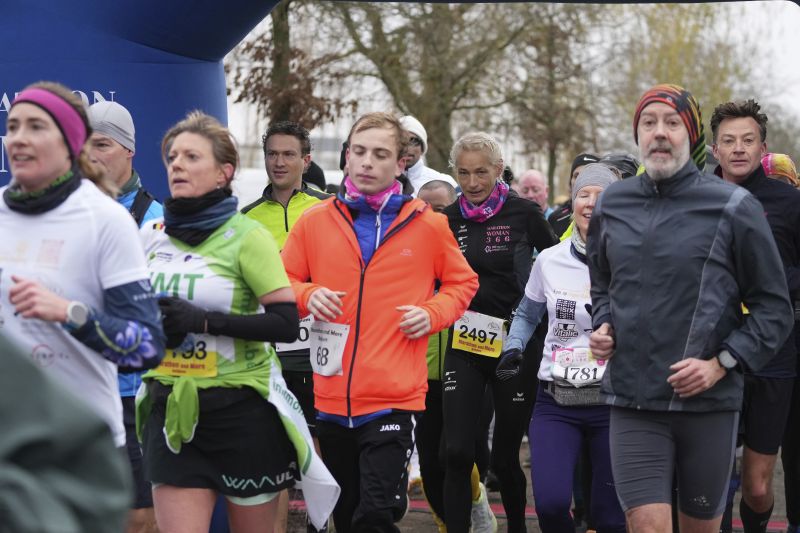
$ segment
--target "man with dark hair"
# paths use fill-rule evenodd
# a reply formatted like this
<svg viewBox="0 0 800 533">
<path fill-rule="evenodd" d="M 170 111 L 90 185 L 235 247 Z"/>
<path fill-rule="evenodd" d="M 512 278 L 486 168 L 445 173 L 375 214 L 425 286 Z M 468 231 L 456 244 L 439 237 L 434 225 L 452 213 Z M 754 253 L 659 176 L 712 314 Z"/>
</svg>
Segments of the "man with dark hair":
<svg viewBox="0 0 800 533">
<path fill-rule="evenodd" d="M 556 236 L 560 237 L 567 229 L 570 225 L 572 221 L 571 217 L 572 213 L 572 204 L 571 200 L 567 200 L 564 204 L 554 210 L 547 218 L 548 222 L 553 229 Z M 571 165 L 569 191 L 571 196 L 572 187 L 580 171 L 587 165 L 599 161 L 599 157 L 590 153 L 581 153 L 575 157 Z"/>
<path fill-rule="evenodd" d="M 302 179 L 303 174 L 309 167 L 311 160 L 311 145 L 308 131 L 296 122 L 283 121 L 270 125 L 266 132 L 262 137 L 262 145 L 269 182 L 263 192 L 262 197 L 242 209 L 242 213 L 262 223 L 274 236 L 281 249 L 291 228 L 302 213 L 309 207 L 330 196 L 314 188 L 310 188 Z"/>
<path fill-rule="evenodd" d="M 646 172 L 608 186 L 593 210 L 587 238 L 587 257 L 591 280 L 593 331 L 589 342 L 593 357 L 610 360 L 600 388 L 610 406 L 610 444 L 615 485 L 630 531 L 672 532 L 671 511 L 673 476 L 677 474 L 680 531 L 718 533 L 727 495 L 743 391 L 742 371 L 758 372 L 775 354 L 792 330 L 792 312 L 780 257 L 759 201 L 745 190 L 704 173 L 706 150 L 700 106 L 690 93 L 680 86 L 663 84 L 652 87 L 640 98 L 632 126 Z M 742 315 L 742 302 L 751 312 Z"/>
<path fill-rule="evenodd" d="M 796 296 L 800 291 L 800 191 L 787 184 L 768 178 L 761 164 L 762 157 L 767 153 L 767 116 L 760 112 L 760 105 L 751 99 L 739 102 L 726 102 L 716 107 L 711 119 L 713 138 L 713 153 L 720 163 L 715 172 L 726 181 L 742 186 L 761 202 L 781 258 L 790 293 Z M 773 471 L 786 427 L 796 373 L 796 352 L 794 329 L 774 358 L 757 372 L 744 371 L 744 395 L 740 423 L 744 449 L 742 463 L 742 496 L 740 504 L 740 513 L 745 532 L 764 532 L 773 509 L 774 499 L 772 488 Z"/>
<path fill-rule="evenodd" d="M 282 249 L 290 230 L 303 212 L 329 196 L 313 187 L 309 187 L 303 180 L 303 174 L 311 162 L 311 147 L 308 130 L 296 123 L 284 121 L 271 124 L 262 138 L 262 145 L 269 182 L 260 198 L 242 209 L 242 213 L 264 225 Z M 313 392 L 313 376 L 310 360 L 308 329 L 311 319 L 307 317 L 301 320 L 299 338 L 293 343 L 276 343 L 275 348 L 282 367 L 282 373 L 289 389 L 299 401 L 310 431 L 316 442 L 316 423 Z M 277 532 L 286 532 L 288 511 L 288 491 L 281 491 L 275 527 Z M 313 527 L 309 523 L 308 530 L 313 532 Z"/>
</svg>

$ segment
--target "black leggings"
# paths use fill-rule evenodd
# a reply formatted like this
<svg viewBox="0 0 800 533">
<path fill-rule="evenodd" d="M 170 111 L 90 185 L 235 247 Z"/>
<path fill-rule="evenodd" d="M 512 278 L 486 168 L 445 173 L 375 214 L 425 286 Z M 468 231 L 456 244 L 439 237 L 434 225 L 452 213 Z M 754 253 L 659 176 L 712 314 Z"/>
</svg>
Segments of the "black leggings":
<svg viewBox="0 0 800 533">
<path fill-rule="evenodd" d="M 520 446 L 530 420 L 536 389 L 536 376 L 539 360 L 535 355 L 538 342 L 530 342 L 520 375 L 506 381 L 496 380 L 495 373 L 498 359 L 474 355 L 449 348 L 445 361 L 444 390 L 443 397 L 446 452 L 446 468 L 444 498 L 445 517 L 448 533 L 467 533 L 470 528 L 471 500 L 470 475 L 476 455 L 475 444 L 486 386 L 491 384 L 495 410 L 495 422 L 491 456 L 491 466 L 501 485 L 500 490 L 510 533 L 525 532 L 526 479 L 519 461 Z"/>
<path fill-rule="evenodd" d="M 790 525 L 800 525 L 800 505 L 796 502 L 800 501 L 800 424 L 796 423 L 800 416 L 800 378 L 795 378 L 790 410 L 784 434 L 781 450 L 781 457 L 784 474 L 784 483 L 787 519 Z"/>
<path fill-rule="evenodd" d="M 419 459 L 420 470 L 425 496 L 431 508 L 440 519 L 444 522 L 444 490 L 445 468 L 446 461 L 443 428 L 443 391 L 442 381 L 436 380 L 428 380 L 428 388 L 425 411 L 418 419 L 415 438 Z M 488 427 L 493 414 L 492 399 L 488 396 L 489 409 L 487 422 L 487 412 L 482 413 L 475 445 L 477 457 L 475 463 L 478 469 L 481 480 L 485 478 L 490 454 L 487 440 L 488 436 Z"/>
<path fill-rule="evenodd" d="M 431 508 L 441 520 L 444 516 L 444 500 L 443 491 L 445 471 L 443 458 L 441 452 L 443 415 L 442 406 L 442 382 L 437 380 L 428 380 L 425 411 L 419 419 L 416 429 L 416 443 L 419 459 L 420 472 L 422 479 L 425 496 Z"/>
</svg>

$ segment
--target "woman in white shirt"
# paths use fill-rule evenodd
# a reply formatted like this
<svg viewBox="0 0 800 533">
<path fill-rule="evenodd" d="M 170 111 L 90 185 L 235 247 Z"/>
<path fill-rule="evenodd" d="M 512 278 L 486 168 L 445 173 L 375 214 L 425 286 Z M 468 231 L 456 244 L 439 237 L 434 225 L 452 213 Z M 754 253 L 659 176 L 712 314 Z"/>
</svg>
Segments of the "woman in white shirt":
<svg viewBox="0 0 800 533">
<path fill-rule="evenodd" d="M 570 511 L 574 470 L 585 438 L 589 440 L 592 471 L 591 518 L 598 533 L 625 531 L 625 519 L 614 490 L 609 450 L 609 409 L 599 396 L 601 378 L 605 370 L 605 361 L 593 359 L 588 347 L 592 328 L 589 272 L 585 255 L 585 240 L 593 208 L 602 191 L 619 177 L 615 170 L 601 163 L 586 165 L 574 184 L 572 195 L 575 228 L 570 239 L 541 252 L 537 258 L 511 326 L 497 370 L 499 379 L 506 379 L 518 373 L 524 349 L 546 310 L 549 322 L 538 376 L 540 383 L 529 432 L 533 492 L 542 533 L 574 533 L 575 527 Z"/>
</svg>

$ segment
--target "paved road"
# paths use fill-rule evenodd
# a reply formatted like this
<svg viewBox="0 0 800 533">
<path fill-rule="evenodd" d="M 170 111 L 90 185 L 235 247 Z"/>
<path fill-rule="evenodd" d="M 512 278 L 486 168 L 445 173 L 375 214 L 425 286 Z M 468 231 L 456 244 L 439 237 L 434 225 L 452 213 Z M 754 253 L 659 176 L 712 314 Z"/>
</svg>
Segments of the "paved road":
<svg viewBox="0 0 800 533">
<path fill-rule="evenodd" d="M 411 509 L 404 519 L 398 525 L 400 531 L 406 533 L 436 533 L 437 529 L 430 513 L 424 504 L 424 500 L 420 493 L 413 493 Z M 778 461 L 774 483 L 774 487 L 776 498 L 774 511 L 768 530 L 772 532 L 783 532 L 786 528 L 785 505 L 783 485 L 783 473 L 780 462 Z M 306 532 L 303 511 L 293 511 L 290 518 L 289 533 L 295 533 Z M 489 497 L 493 507 L 498 510 L 498 518 L 499 532 L 506 532 L 506 524 L 502 516 L 502 507 L 499 492 L 490 492 Z M 540 533 L 538 523 L 533 515 L 527 520 L 528 533 Z M 741 530 L 741 523 L 738 519 L 738 508 L 739 494 L 737 494 L 734 510 L 734 530 Z M 524 442 L 520 454 L 521 461 L 526 461 L 529 455 L 528 445 Z M 530 470 L 525 468 L 528 481 L 528 504 L 532 507 L 532 496 L 530 490 Z"/>
</svg>

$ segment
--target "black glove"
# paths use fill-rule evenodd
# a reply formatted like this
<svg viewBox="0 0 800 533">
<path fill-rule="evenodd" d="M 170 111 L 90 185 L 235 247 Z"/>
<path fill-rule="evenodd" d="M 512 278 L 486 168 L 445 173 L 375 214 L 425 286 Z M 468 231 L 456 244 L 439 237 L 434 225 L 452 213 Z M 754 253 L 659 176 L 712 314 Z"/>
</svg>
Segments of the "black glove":
<svg viewBox="0 0 800 533">
<path fill-rule="evenodd" d="M 163 329 L 167 339 L 166 348 L 175 348 L 181 344 L 187 333 L 194 332 L 201 333 L 205 333 L 206 317 L 206 310 L 198 307 L 184 300 L 174 297 L 162 297 L 158 299 L 158 303 L 162 316 Z"/>
<path fill-rule="evenodd" d="M 174 334 L 172 335 L 166 335 L 165 348 L 173 350 L 182 345 L 186 337 L 186 334 Z"/>
<path fill-rule="evenodd" d="M 499 362 L 496 368 L 496 376 L 502 381 L 507 380 L 519 374 L 520 368 L 523 358 L 523 354 L 521 350 L 516 348 L 502 351 Z"/>
</svg>

